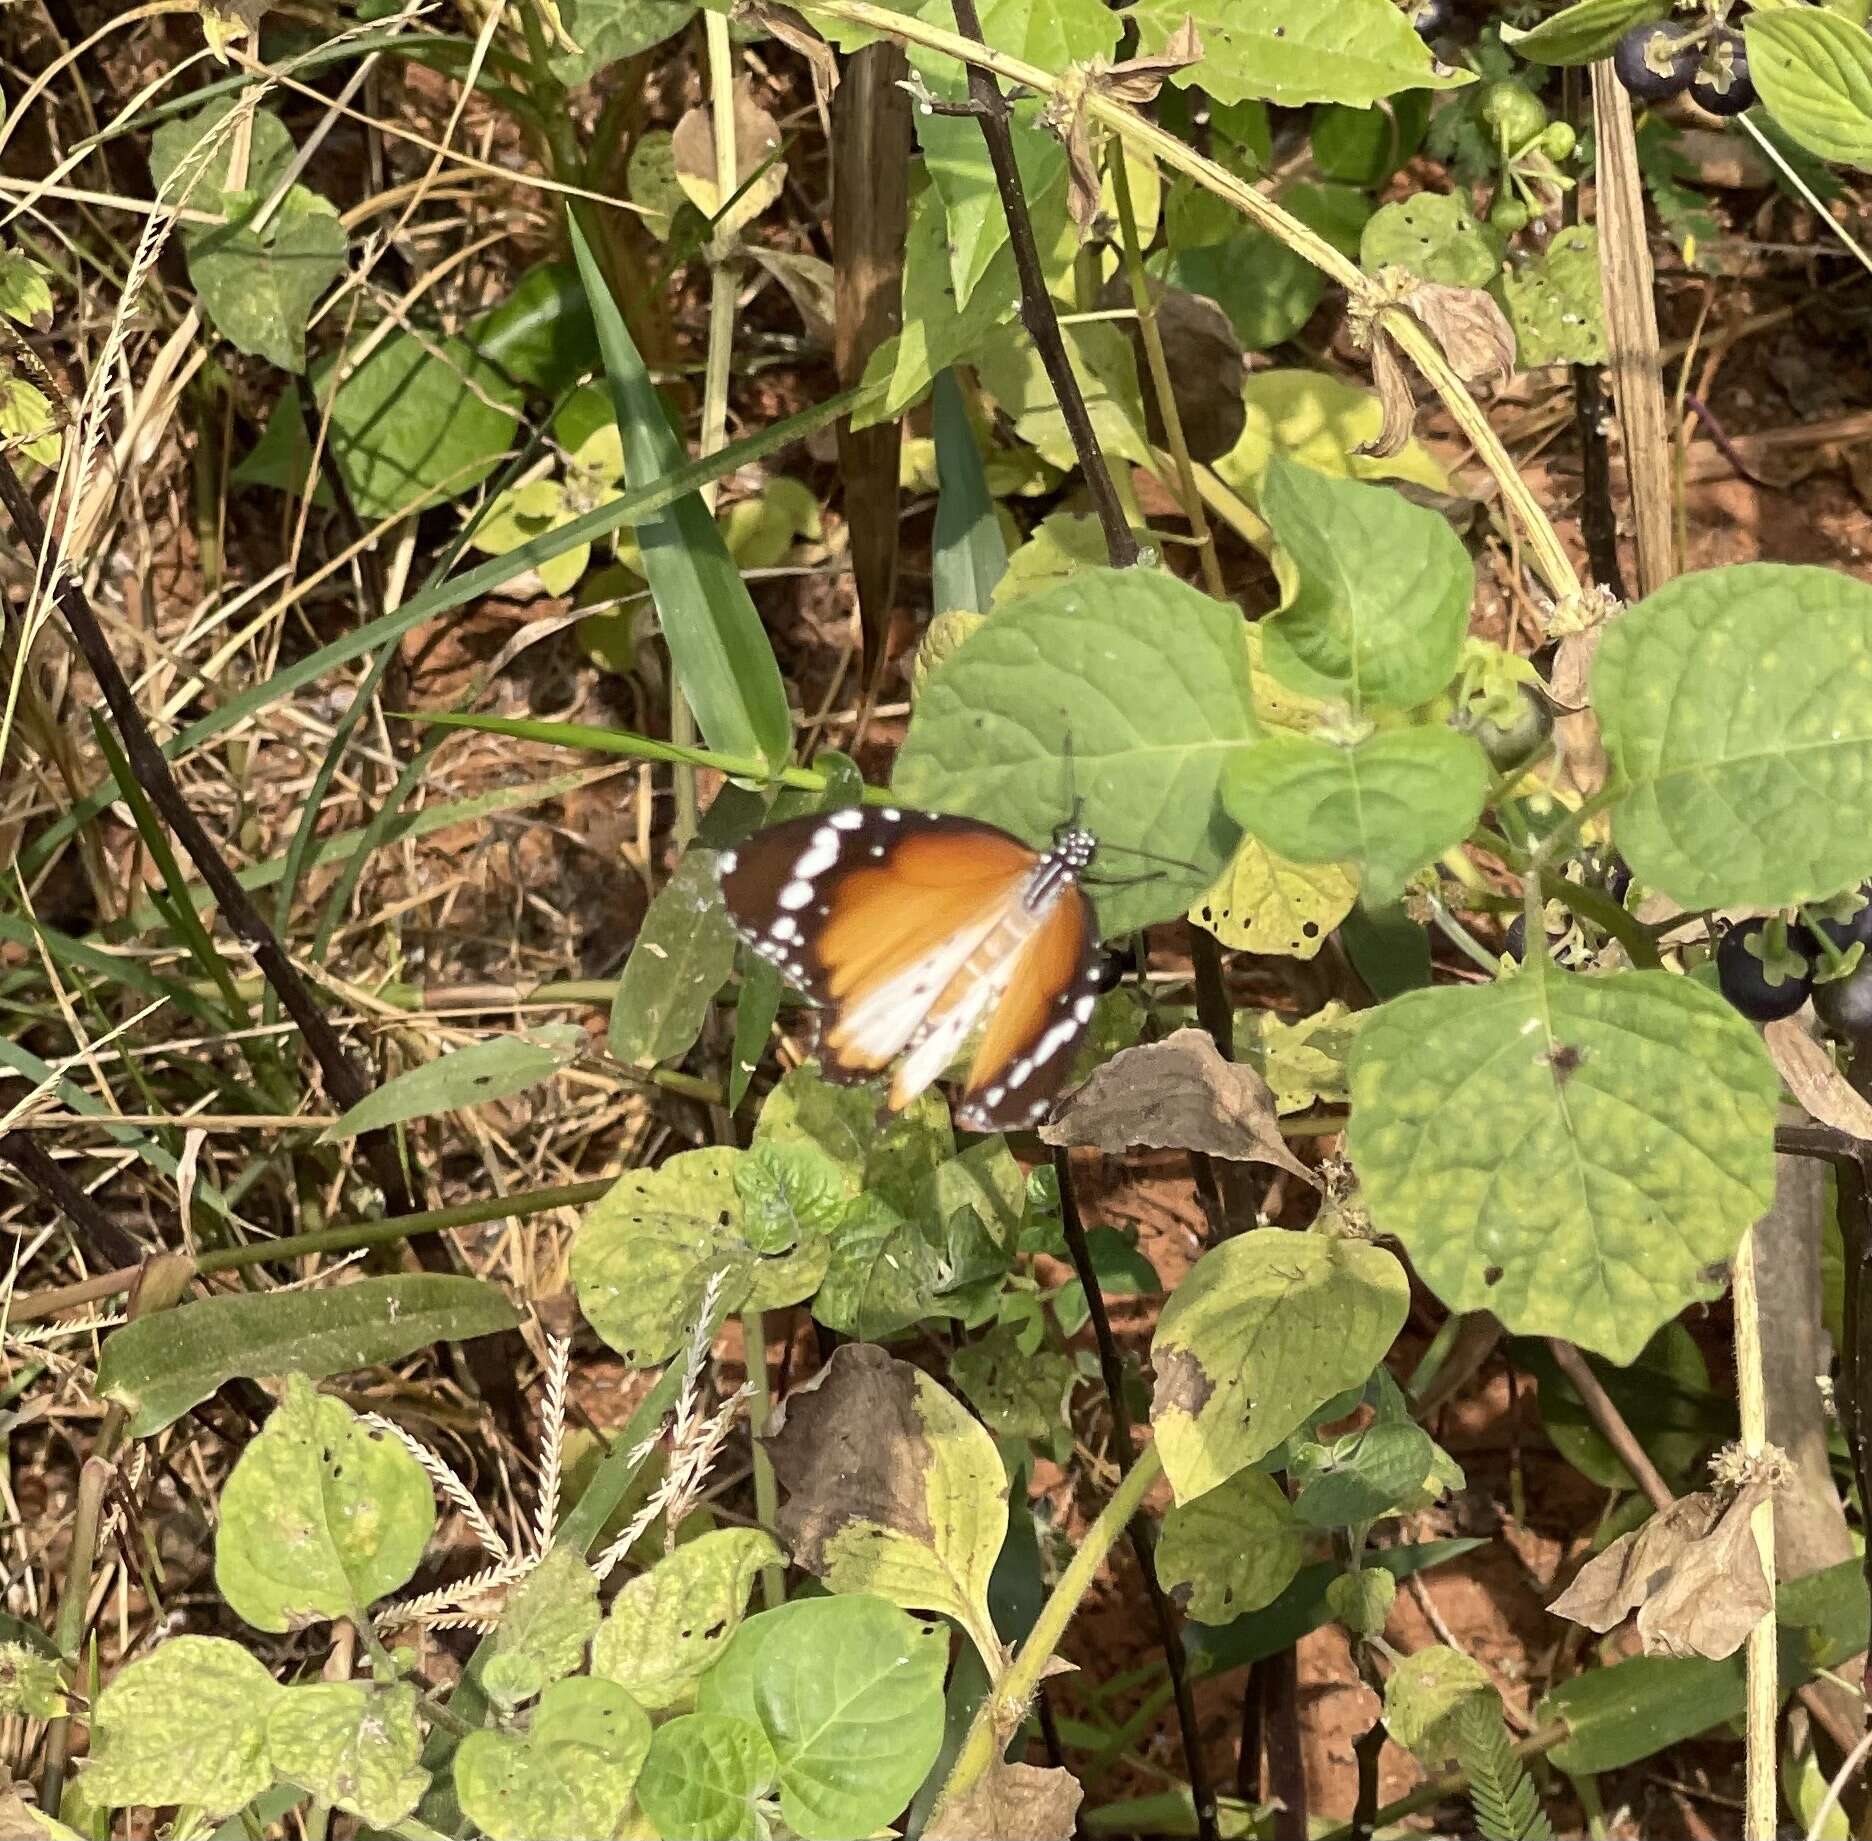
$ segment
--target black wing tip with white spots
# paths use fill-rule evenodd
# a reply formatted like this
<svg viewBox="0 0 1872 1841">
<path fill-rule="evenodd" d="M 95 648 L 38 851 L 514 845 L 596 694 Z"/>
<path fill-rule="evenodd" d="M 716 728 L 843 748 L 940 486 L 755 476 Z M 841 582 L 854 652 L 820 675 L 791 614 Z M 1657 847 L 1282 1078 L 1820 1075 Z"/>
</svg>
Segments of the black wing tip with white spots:
<svg viewBox="0 0 1872 1841">
<path fill-rule="evenodd" d="M 1070 985 L 1054 1001 L 1047 1026 L 1027 1053 L 1017 1058 L 1005 1072 L 976 1093 L 965 1095 L 953 1109 L 954 1124 L 961 1130 L 984 1133 L 1035 1129 L 1049 1118 L 1070 1078 L 1073 1062 L 1091 1024 L 1096 1009 L 1098 966 L 1097 954 L 1092 954 Z"/>
</svg>

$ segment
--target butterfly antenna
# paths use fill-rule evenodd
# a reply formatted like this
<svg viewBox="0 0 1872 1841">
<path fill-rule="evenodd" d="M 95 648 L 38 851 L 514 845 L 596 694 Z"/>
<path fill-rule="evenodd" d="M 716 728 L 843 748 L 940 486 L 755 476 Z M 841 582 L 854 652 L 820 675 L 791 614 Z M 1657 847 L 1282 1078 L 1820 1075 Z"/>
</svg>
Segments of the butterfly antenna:
<svg viewBox="0 0 1872 1841">
<path fill-rule="evenodd" d="M 1078 829 L 1084 802 L 1076 787 L 1075 759 L 1072 746 L 1070 726 L 1063 729 L 1062 738 L 1062 751 L 1066 777 L 1066 787 L 1069 813 L 1067 828 Z"/>
<path fill-rule="evenodd" d="M 1133 856 L 1139 859 L 1185 870 L 1196 875 L 1204 874 L 1202 867 L 1187 860 L 1133 847 L 1119 845 L 1101 840 L 1099 847 L 1102 854 L 1120 854 Z"/>
</svg>

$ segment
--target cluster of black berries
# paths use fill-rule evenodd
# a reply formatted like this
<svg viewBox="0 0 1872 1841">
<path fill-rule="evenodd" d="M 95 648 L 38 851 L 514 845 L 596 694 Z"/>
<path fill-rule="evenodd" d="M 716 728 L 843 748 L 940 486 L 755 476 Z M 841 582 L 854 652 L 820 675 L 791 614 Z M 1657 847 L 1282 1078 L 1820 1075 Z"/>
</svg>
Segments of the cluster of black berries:
<svg viewBox="0 0 1872 1841">
<path fill-rule="evenodd" d="M 1742 33 L 1732 27 L 1706 19 L 1644 23 L 1632 28 L 1619 42 L 1612 57 L 1618 78 L 1631 95 L 1643 101 L 1659 101 L 1688 91 L 1696 103 L 1711 114 L 1727 117 L 1742 114 L 1756 99 Z"/>
<path fill-rule="evenodd" d="M 1857 911 L 1844 919 L 1816 919 L 1815 926 L 1834 950 L 1845 954 L 1855 943 L 1866 950 L 1856 967 L 1842 978 L 1817 979 L 1828 958 L 1814 930 L 1804 923 L 1787 925 L 1758 918 L 1730 927 L 1715 952 L 1719 986 L 1725 998 L 1744 1016 L 1764 1022 L 1792 1016 L 1811 995 L 1818 1020 L 1833 1034 L 1850 1039 L 1872 1035 L 1872 882 L 1856 891 L 1861 904 Z M 1778 950 L 1770 926 L 1784 926 L 1785 946 Z"/>
</svg>

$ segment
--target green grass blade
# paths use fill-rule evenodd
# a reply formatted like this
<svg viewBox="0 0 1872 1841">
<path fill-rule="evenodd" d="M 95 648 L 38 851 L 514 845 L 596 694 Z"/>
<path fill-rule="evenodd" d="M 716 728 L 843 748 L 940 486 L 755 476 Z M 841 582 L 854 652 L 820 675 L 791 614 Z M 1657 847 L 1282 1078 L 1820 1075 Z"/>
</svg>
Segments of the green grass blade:
<svg viewBox="0 0 1872 1841">
<path fill-rule="evenodd" d="M 636 523 L 700 487 L 781 450 L 856 408 L 866 394 L 854 387 L 638 489 L 623 494 L 559 528 L 421 592 L 401 608 L 339 638 L 236 695 L 162 744 L 166 758 L 177 760 L 325 675 L 443 613 L 501 588 L 511 580 L 577 545 L 592 543 L 624 525 Z M 20 854 L 19 872 L 30 882 L 74 832 L 119 796 L 115 780 L 108 780 L 76 804 Z"/>
<path fill-rule="evenodd" d="M 777 769 L 791 754 L 792 730 L 785 690 L 771 644 L 711 510 L 693 491 L 635 526 L 643 573 L 651 588 L 675 673 L 709 745 L 725 754 L 754 757 Z M 569 216 L 572 245 L 593 311 L 622 444 L 627 478 L 639 484 L 671 475 L 686 457 L 582 231 L 578 210 Z"/>
<path fill-rule="evenodd" d="M 961 387 L 952 368 L 938 373 L 933 385 L 933 430 L 940 492 L 934 525 L 932 555 L 933 611 L 988 612 L 994 588 L 1008 567 L 1007 547 Z"/>
</svg>

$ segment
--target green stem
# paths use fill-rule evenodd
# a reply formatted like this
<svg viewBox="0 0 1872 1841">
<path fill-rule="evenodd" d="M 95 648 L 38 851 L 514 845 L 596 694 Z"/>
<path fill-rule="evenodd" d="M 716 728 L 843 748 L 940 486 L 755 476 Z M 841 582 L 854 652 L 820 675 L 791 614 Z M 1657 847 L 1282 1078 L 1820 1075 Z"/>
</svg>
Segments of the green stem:
<svg viewBox="0 0 1872 1841">
<path fill-rule="evenodd" d="M 741 1313 L 746 1375 L 753 1388 L 748 1404 L 748 1421 L 753 1463 L 752 1474 L 757 1522 L 763 1531 L 773 1534 L 777 1530 L 778 1488 L 772 1461 L 762 1442 L 772 1412 L 772 1395 L 766 1357 L 766 1331 L 762 1311 L 748 1308 Z M 769 1610 L 785 1602 L 785 1567 L 777 1561 L 762 1568 L 761 1578 L 763 1601 Z"/>
<path fill-rule="evenodd" d="M 1227 591 L 1188 448 L 1146 271 L 1129 179 L 1127 151 L 1121 141 L 1113 149 L 1108 163 L 1123 245 L 1124 264 L 1159 415 L 1177 475 L 1179 498 L 1197 544 L 1205 588 L 1216 600 L 1227 600 Z"/>
<path fill-rule="evenodd" d="M 937 1811 L 967 1795 L 992 1768 L 1024 1716 L 1079 1605 L 1115 1545 L 1162 1471 L 1162 1457 L 1154 1443 L 1142 1451 L 1085 1537 L 1046 1602 L 1018 1654 L 982 1702 L 937 1802 Z"/>
<path fill-rule="evenodd" d="M 388 1219 L 353 1224 L 214 1250 L 202 1255 L 192 1268 L 194 1277 L 271 1262 L 292 1260 L 318 1253 L 347 1251 L 399 1242 L 414 1236 L 509 1218 L 519 1219 L 597 1200 L 613 1186 L 610 1178 L 561 1185 Z M 129 1267 L 14 1301 L 6 1314 L 8 1323 L 38 1322 L 100 1299 L 129 1291 L 143 1267 Z"/>
</svg>

